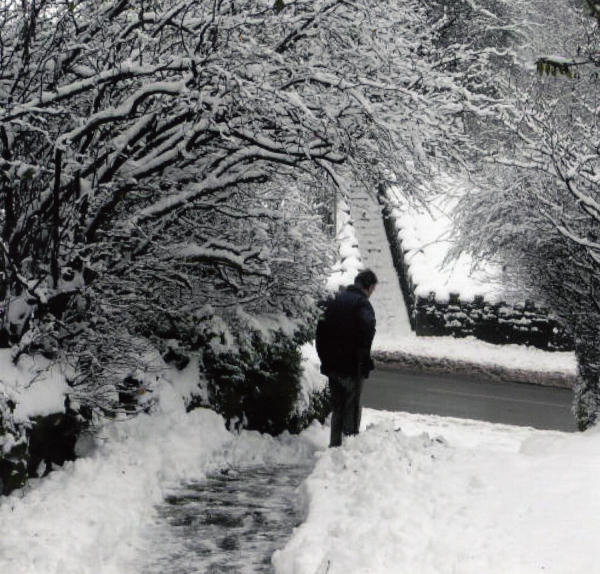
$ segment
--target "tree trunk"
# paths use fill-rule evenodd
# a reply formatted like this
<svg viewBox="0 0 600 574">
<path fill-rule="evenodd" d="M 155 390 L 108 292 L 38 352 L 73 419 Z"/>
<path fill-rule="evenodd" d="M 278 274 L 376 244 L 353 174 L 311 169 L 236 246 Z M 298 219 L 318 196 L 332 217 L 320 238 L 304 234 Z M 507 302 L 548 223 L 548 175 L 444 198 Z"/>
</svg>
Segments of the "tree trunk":
<svg viewBox="0 0 600 574">
<path fill-rule="evenodd" d="M 53 194 L 52 221 L 52 245 L 51 268 L 51 272 L 54 288 L 57 288 L 59 279 L 59 261 L 58 261 L 60 249 L 60 188 L 62 160 L 62 153 L 60 149 L 56 149 L 55 156 L 55 170 Z"/>
<path fill-rule="evenodd" d="M 582 317 L 576 326 L 575 339 L 575 351 L 578 365 L 578 369 L 573 409 L 575 414 L 579 430 L 583 431 L 596 424 L 600 411 L 600 313 L 589 313 Z"/>
</svg>

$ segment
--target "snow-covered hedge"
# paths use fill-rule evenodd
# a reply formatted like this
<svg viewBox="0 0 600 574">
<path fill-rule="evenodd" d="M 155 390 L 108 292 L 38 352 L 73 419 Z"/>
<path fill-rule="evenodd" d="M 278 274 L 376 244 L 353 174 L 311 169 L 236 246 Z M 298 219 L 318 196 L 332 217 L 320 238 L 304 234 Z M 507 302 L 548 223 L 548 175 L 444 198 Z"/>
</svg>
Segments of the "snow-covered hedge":
<svg viewBox="0 0 600 574">
<path fill-rule="evenodd" d="M 189 355 L 173 350 L 168 356 L 172 360 L 166 364 L 157 353 L 153 371 L 145 373 L 136 372 L 136 379 L 148 390 L 144 397 L 135 396 L 138 402 L 143 401 L 139 413 L 157 415 L 157 401 L 161 387 L 170 386 L 188 412 L 204 405 L 226 416 L 221 420 L 231 428 L 253 428 L 277 434 L 285 430 L 295 433 L 307 428 L 315 419 L 323 422 L 329 411 L 326 381 L 318 370 L 318 363 L 312 345 L 306 344 L 299 349 L 295 341 L 298 334 L 290 322 L 286 334 L 282 331 L 284 320 L 265 322 L 253 327 L 262 333 L 262 345 L 256 345 L 256 339 L 248 328 L 249 338 L 240 349 L 232 338 L 227 346 L 212 340 L 213 355 L 211 360 L 205 355 Z M 89 422 L 70 407 L 76 396 L 56 363 L 51 369 L 46 359 L 22 354 L 15 365 L 10 349 L 0 349 L 0 495 L 6 495 L 26 485 L 30 478 L 43 476 L 52 469 L 79 455 L 87 434 L 82 434 Z M 115 414 L 114 419 L 122 421 L 134 418 L 127 408 Z M 224 399 L 218 392 L 231 390 Z M 234 378 L 225 380 L 224 376 L 234 374 Z M 106 420 L 95 420 L 103 427 Z"/>
<path fill-rule="evenodd" d="M 76 427 L 82 422 L 71 409 L 67 409 L 65 401 L 68 388 L 65 378 L 59 370 L 50 366 L 45 358 L 22 355 L 14 362 L 10 349 L 0 349 L 0 494 L 7 494 L 16 488 L 23 486 L 30 475 L 45 472 L 52 464 L 74 458 Z"/>
<path fill-rule="evenodd" d="M 338 245 L 338 259 L 334 265 L 332 271 L 327 280 L 327 290 L 336 291 L 339 287 L 351 284 L 359 271 L 364 268 L 352 219 L 350 215 L 350 209 L 346 201 L 340 201 L 337 207 L 337 220 L 336 241 Z"/>
<path fill-rule="evenodd" d="M 273 317 L 264 316 L 259 320 L 238 310 L 237 323 L 227 325 L 223 322 L 206 321 L 203 337 L 205 341 L 201 349 L 202 367 L 208 382 L 208 406 L 222 415 L 232 428 L 244 428 L 277 434 L 289 429 L 291 419 L 300 393 L 302 372 L 300 347 L 311 337 L 304 326 L 281 315 Z"/>
<path fill-rule="evenodd" d="M 453 196 L 438 195 L 425 207 L 419 208 L 404 201 L 394 186 L 385 190 L 383 210 L 385 228 L 413 330 L 421 336 L 450 336 L 459 337 L 474 336 L 482 340 L 498 344 L 516 343 L 529 345 L 544 349 L 566 350 L 571 348 L 571 343 L 550 311 L 528 300 L 508 303 L 502 299 L 502 288 L 497 279 L 499 274 L 493 266 L 473 271 L 472 261 L 465 256 L 449 264 L 446 260 L 450 245 L 452 221 L 450 215 L 454 203 Z"/>
</svg>

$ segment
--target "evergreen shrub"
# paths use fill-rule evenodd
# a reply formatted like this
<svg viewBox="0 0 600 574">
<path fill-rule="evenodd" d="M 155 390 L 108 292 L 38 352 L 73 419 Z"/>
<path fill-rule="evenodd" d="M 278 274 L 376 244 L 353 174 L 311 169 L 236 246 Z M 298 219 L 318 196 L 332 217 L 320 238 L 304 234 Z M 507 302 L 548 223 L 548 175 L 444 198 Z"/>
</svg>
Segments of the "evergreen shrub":
<svg viewBox="0 0 600 574">
<path fill-rule="evenodd" d="M 12 413 L 16 405 L 10 399 L 0 394 L 0 495 L 5 495 L 16 489 L 25 485 L 28 477 L 27 470 L 28 454 L 26 428 L 22 425 L 16 423 L 13 419 Z"/>
<path fill-rule="evenodd" d="M 313 391 L 310 396 L 308 408 L 300 412 L 296 412 L 289 418 L 288 429 L 291 434 L 297 434 L 309 426 L 312 422 L 316 420 L 323 424 L 328 415 L 331 413 L 331 399 L 328 385 L 319 391 Z"/>
<path fill-rule="evenodd" d="M 203 371 L 208 380 L 209 404 L 226 419 L 229 428 L 245 428 L 275 435 L 289 429 L 290 424 L 301 387 L 301 356 L 298 335 L 290 335 L 280 330 L 273 333 L 267 338 L 259 332 L 237 337 L 236 345 L 226 349 L 219 346 L 209 344 L 203 351 Z"/>
</svg>

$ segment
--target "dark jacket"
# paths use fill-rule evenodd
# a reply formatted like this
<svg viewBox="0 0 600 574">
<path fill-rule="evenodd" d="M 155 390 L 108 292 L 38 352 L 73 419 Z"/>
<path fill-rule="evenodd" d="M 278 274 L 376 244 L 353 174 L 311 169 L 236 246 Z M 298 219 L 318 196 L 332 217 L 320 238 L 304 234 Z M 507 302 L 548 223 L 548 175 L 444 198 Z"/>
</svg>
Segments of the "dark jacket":
<svg viewBox="0 0 600 574">
<path fill-rule="evenodd" d="M 328 376 L 334 375 L 368 377 L 369 373 L 373 368 L 373 363 L 370 356 L 371 347 L 375 332 L 376 320 L 374 310 L 365 293 L 357 287 L 350 286 L 322 304 L 323 311 L 317 327 L 316 346 L 321 363 L 321 372 Z"/>
</svg>

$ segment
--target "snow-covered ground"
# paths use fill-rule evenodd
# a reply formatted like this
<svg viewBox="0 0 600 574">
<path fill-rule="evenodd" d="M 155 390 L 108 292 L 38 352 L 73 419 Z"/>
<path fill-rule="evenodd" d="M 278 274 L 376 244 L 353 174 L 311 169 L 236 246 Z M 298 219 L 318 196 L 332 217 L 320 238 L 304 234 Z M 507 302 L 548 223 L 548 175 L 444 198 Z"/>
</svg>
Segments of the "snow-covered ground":
<svg viewBox="0 0 600 574">
<path fill-rule="evenodd" d="M 146 531 L 156 517 L 155 507 L 166 491 L 181 480 L 200 479 L 211 470 L 240 466 L 317 461 L 316 468 L 302 488 L 307 516 L 286 547 L 273 556 L 277 574 L 399 574 L 533 574 L 537 572 L 563 574 L 599 571 L 600 553 L 596 535 L 600 532 L 600 500 L 594 487 L 600 480 L 600 431 L 593 430 L 579 435 L 447 418 L 366 410 L 361 435 L 347 440 L 341 449 L 327 449 L 329 427 L 316 424 L 297 437 L 286 435 L 276 438 L 245 431 L 235 435 L 226 431 L 220 417 L 203 409 L 186 414 L 181 394 L 185 376 L 172 383 L 165 383 L 160 390 L 159 413 L 107 425 L 87 455 L 0 501 L 0 572 L 10 574 L 134 574 Z M 313 353 L 305 355 L 307 377 L 320 384 Z"/>
<path fill-rule="evenodd" d="M 186 414 L 183 398 L 188 383 L 198 376 L 194 369 L 187 369 L 187 378 L 182 376 L 167 378 L 158 390 L 158 412 L 153 415 L 141 415 L 131 420 L 107 423 L 95 439 L 87 438 L 87 455 L 56 470 L 43 479 L 34 480 L 23 490 L 0 498 L 0 574 L 133 574 L 143 546 L 145 533 L 156 517 L 155 505 L 161 502 L 167 489 L 184 480 L 201 480 L 208 472 L 226 468 L 301 462 L 311 458 L 317 448 L 321 448 L 323 430 L 317 427 L 308 430 L 300 438 L 287 435 L 276 438 L 252 432 L 228 433 L 221 417 L 206 409 L 199 409 Z"/>
<path fill-rule="evenodd" d="M 446 418 L 366 410 L 361 435 L 347 440 L 341 449 L 327 449 L 329 429 L 316 423 L 296 438 L 285 434 L 276 438 L 252 432 L 228 433 L 220 417 L 206 409 L 185 413 L 184 398 L 199 376 L 195 367 L 164 379 L 157 389 L 158 413 L 107 424 L 93 443 L 80 445 L 88 454 L 7 497 L 0 498 L 0 574 L 136 574 L 146 535 L 156 516 L 155 506 L 172 487 L 183 480 L 198 479 L 219 468 L 317 461 L 315 469 L 301 489 L 307 518 L 273 559 L 277 574 L 577 574 L 599 572 L 600 499 L 595 489 L 600 479 L 600 431 L 572 434 Z M 470 360 L 540 371 L 575 371 L 572 353 L 548 353 L 516 346 L 498 347 L 473 340 L 407 337 L 375 340 L 377 350 Z M 349 218 L 343 221 L 342 259 L 335 285 L 350 283 L 356 271 L 363 265 Z M 305 390 L 324 386 L 313 347 L 304 347 Z M 59 379 L 52 379 L 52 400 L 60 399 L 64 390 Z M 13 393 L 26 372 L 10 372 Z M 30 411 L 39 411 L 40 396 L 31 396 Z M 0 371 L 7 373 L 9 356 L 0 355 Z"/>
<path fill-rule="evenodd" d="M 550 352 L 531 347 L 516 344 L 504 345 L 494 345 L 471 337 L 464 339 L 457 339 L 449 337 L 422 337 L 410 336 L 396 341 L 382 340 L 374 340 L 374 351 L 386 354 L 403 354 L 417 358 L 446 360 L 450 362 L 460 362 L 490 366 L 500 366 L 513 371 L 529 371 L 537 373 L 558 373 L 571 377 L 575 376 L 577 366 L 574 352 Z"/>
<path fill-rule="evenodd" d="M 463 254 L 453 261 L 446 258 L 453 242 L 453 214 L 460 196 L 465 193 L 468 183 L 446 177 L 439 177 L 431 183 L 432 189 L 427 192 L 427 201 L 423 204 L 410 203 L 404 198 L 400 189 L 392 185 L 386 192 L 395 226 L 404 252 L 404 259 L 417 296 L 426 297 L 433 291 L 438 301 L 447 301 L 451 293 L 457 293 L 463 301 L 472 300 L 476 295 L 483 296 L 488 302 L 495 302 L 503 297 L 503 286 L 499 280 L 500 274 L 498 265 L 480 263 L 476 267 L 470 255 Z"/>
<path fill-rule="evenodd" d="M 274 555 L 277 574 L 578 574 L 598 571 L 600 550 L 596 540 L 600 529 L 600 500 L 595 486 L 600 478 L 600 431 L 592 431 L 579 436 L 437 417 L 367 411 L 365 432 L 347 441 L 343 448 L 318 452 L 319 462 L 304 487 L 308 499 L 307 518 L 284 549 Z"/>
</svg>

